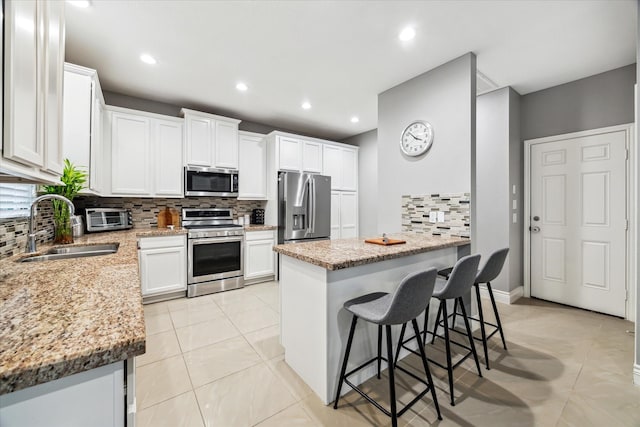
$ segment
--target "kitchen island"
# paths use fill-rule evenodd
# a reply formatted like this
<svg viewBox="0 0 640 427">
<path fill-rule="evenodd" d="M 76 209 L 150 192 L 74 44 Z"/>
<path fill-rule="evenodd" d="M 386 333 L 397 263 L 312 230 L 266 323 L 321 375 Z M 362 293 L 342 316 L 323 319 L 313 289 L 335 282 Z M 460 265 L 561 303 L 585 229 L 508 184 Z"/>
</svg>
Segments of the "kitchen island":
<svg viewBox="0 0 640 427">
<path fill-rule="evenodd" d="M 386 246 L 365 243 L 363 239 L 343 239 L 281 245 L 275 246 L 273 250 L 280 254 L 281 336 L 281 342 L 285 350 L 285 361 L 314 391 L 327 405 L 334 400 L 340 363 L 348 335 L 351 315 L 342 308 L 345 301 L 372 292 L 392 292 L 407 274 L 433 267 L 442 268 L 453 265 L 459 257 L 468 254 L 470 242 L 468 238 L 433 236 L 417 234 L 396 234 L 389 238 L 405 240 L 405 244 Z M 352 369 L 374 356 L 377 349 L 377 327 L 360 321 L 353 341 L 348 370 Z M 375 363 L 350 378 L 354 383 L 359 384 L 375 374 Z M 396 342 L 399 328 L 394 328 Z M 344 393 L 349 392 L 349 387 L 344 387 Z M 401 358 L 408 353 L 403 350 Z"/>
</svg>

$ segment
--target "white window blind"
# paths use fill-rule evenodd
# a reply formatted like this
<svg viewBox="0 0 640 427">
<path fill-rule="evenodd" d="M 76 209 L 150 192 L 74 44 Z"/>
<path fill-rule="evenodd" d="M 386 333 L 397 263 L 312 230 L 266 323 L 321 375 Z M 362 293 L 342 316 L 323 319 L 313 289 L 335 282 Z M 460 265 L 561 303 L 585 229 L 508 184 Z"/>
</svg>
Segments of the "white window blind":
<svg viewBox="0 0 640 427">
<path fill-rule="evenodd" d="M 20 184 L 0 183 L 0 218 L 7 218 L 28 216 L 31 203 L 36 196 L 34 184 Z"/>
</svg>

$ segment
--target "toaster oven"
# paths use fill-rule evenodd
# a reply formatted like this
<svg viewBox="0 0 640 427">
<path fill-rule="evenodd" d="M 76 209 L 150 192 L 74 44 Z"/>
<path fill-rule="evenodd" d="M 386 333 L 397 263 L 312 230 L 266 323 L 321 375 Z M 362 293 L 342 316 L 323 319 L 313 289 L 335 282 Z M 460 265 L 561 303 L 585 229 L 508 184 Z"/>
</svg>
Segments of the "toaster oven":
<svg viewBox="0 0 640 427">
<path fill-rule="evenodd" d="M 88 208 L 85 210 L 86 224 L 87 232 L 91 232 L 108 231 L 128 229 L 133 227 L 131 213 L 128 209 L 108 208 Z"/>
</svg>

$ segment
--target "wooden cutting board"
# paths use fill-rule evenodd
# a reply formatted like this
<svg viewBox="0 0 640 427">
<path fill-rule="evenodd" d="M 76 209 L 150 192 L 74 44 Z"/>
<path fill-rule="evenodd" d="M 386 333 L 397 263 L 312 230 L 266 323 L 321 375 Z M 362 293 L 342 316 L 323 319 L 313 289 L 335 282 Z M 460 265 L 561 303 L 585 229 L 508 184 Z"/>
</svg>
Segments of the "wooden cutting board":
<svg viewBox="0 0 640 427">
<path fill-rule="evenodd" d="M 383 238 L 376 238 L 374 239 L 366 239 L 365 242 L 366 243 L 376 244 L 386 246 L 401 244 L 405 244 L 407 242 L 403 240 L 391 239 L 387 239 L 387 242 L 383 242 Z"/>
</svg>

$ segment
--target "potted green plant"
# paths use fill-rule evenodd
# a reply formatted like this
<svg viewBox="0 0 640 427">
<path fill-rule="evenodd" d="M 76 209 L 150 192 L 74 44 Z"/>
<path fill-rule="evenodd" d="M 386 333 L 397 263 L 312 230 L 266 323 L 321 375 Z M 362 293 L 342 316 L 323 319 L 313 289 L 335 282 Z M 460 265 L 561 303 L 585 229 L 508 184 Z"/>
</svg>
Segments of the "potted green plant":
<svg viewBox="0 0 640 427">
<path fill-rule="evenodd" d="M 65 159 L 63 173 L 60 180 L 63 185 L 47 185 L 42 187 L 45 194 L 56 194 L 61 195 L 72 201 L 75 196 L 82 190 L 87 179 L 87 173 L 74 165 L 67 159 Z M 54 243 L 63 243 L 61 244 L 73 243 L 73 238 L 69 210 L 66 204 L 59 200 L 52 200 L 54 212 L 54 216 L 55 234 Z"/>
</svg>

